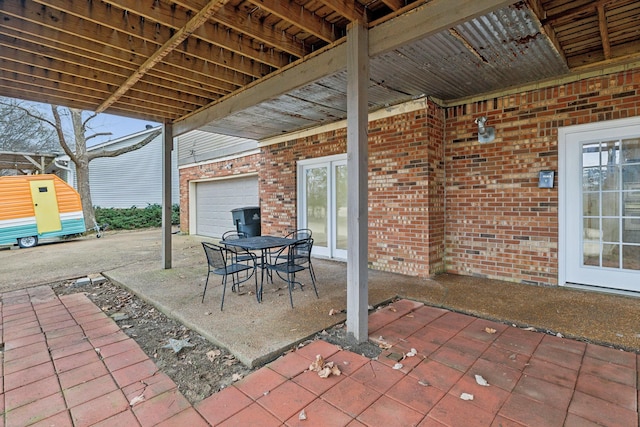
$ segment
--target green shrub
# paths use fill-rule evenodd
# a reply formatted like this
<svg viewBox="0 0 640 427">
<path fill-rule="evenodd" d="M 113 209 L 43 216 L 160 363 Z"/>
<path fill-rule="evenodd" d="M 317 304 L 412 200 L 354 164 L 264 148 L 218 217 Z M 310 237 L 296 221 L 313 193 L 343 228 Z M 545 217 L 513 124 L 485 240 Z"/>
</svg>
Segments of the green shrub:
<svg viewBox="0 0 640 427">
<path fill-rule="evenodd" d="M 103 208 L 95 207 L 96 220 L 98 224 L 108 224 L 108 228 L 113 229 L 126 229 L 128 230 L 141 228 L 158 227 L 162 226 L 162 207 L 158 204 L 151 204 L 144 208 L 138 208 L 134 206 L 130 208 L 121 209 L 117 208 Z M 180 220 L 179 205 L 175 204 L 172 207 L 172 216 L 171 220 L 172 224 L 179 224 Z"/>
</svg>

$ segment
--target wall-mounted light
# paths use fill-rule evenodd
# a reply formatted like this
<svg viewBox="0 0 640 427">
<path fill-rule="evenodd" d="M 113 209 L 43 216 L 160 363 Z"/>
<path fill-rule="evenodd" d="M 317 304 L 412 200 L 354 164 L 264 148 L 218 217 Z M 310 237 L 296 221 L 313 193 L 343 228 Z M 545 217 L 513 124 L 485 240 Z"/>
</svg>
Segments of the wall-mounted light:
<svg viewBox="0 0 640 427">
<path fill-rule="evenodd" d="M 480 117 L 476 118 L 474 122 L 478 125 L 478 141 L 481 143 L 487 143 L 492 142 L 495 138 L 495 127 L 488 127 L 485 125 L 488 119 L 485 115 Z"/>
</svg>

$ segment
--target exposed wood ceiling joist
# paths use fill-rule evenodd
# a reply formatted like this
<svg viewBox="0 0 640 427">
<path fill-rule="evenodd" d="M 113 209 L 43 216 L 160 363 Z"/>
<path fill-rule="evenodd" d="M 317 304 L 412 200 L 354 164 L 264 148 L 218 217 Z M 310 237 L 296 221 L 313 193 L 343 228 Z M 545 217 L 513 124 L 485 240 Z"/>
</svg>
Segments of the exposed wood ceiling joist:
<svg viewBox="0 0 640 427">
<path fill-rule="evenodd" d="M 495 79 L 497 75 L 514 77 L 501 83 L 506 87 L 521 82 L 532 83 L 530 76 L 503 72 L 504 67 L 518 69 L 512 61 L 562 59 L 569 73 L 596 69 L 640 60 L 640 3 L 636 0 L 473 0 L 212 0 L 0 0 L 0 95 L 158 121 L 178 121 L 214 105 L 218 113 L 206 115 L 214 120 L 242 105 L 249 109 L 250 98 L 239 104 L 232 99 L 263 84 L 271 95 L 269 111 L 279 108 L 273 101 L 277 91 L 268 81 L 282 74 L 309 73 L 320 77 L 317 71 L 307 70 L 302 64 L 326 51 L 338 50 L 345 39 L 347 26 L 354 21 L 368 23 L 371 31 L 371 56 L 383 58 L 380 64 L 389 64 L 387 77 L 378 67 L 372 85 L 374 103 L 396 102 L 398 92 L 410 96 L 429 95 L 428 86 L 409 81 L 388 83 L 406 73 L 409 80 L 440 82 L 456 91 L 439 93 L 443 100 L 459 98 L 466 79 Z M 325 102 L 308 105 L 321 111 L 340 111 L 343 107 Z M 326 72 L 340 69 L 334 64 L 324 64 L 332 55 L 314 61 Z M 483 84 L 474 84 L 465 89 L 470 96 L 479 95 Z M 416 30 L 427 26 L 444 29 L 443 35 Z M 304 107 L 291 105 L 292 111 L 283 114 L 304 115 Z M 506 29 L 503 48 L 492 38 Z M 283 96 L 292 81 L 308 81 L 291 77 L 282 86 Z M 479 16 L 468 11 L 478 11 L 488 19 L 472 21 Z M 428 64 L 416 59 L 427 51 Z M 292 121 L 283 116 L 272 123 Z M 307 89 L 323 91 L 321 84 Z M 409 41 L 404 33 L 417 34 Z M 392 96 L 385 101 L 385 89 Z M 415 13 L 426 8 L 429 14 Z M 546 38 L 549 49 L 539 39 Z M 403 40 L 405 50 L 395 40 Z M 517 12 L 526 8 L 530 15 Z M 323 99 L 312 95 L 307 99 Z"/>
</svg>

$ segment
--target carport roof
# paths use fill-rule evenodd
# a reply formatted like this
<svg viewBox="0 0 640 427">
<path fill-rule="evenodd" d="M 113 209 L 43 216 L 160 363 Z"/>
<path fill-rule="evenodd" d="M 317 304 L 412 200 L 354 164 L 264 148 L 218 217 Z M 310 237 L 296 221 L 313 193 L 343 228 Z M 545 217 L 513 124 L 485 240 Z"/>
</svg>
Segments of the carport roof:
<svg viewBox="0 0 640 427">
<path fill-rule="evenodd" d="M 17 171 L 22 174 L 41 173 L 45 173 L 47 168 L 55 159 L 60 153 L 17 152 L 5 151 L 0 151 L 0 170 L 12 170 Z"/>
<path fill-rule="evenodd" d="M 346 118 L 346 32 L 352 22 L 364 22 L 369 28 L 370 75 L 368 97 L 371 110 L 425 96 L 447 105 L 511 88 L 635 67 L 640 59 L 640 2 L 636 0 L 352 0 L 250 0 L 101 0 L 0 0 L 0 95 L 174 124 L 174 136 L 195 129 L 256 139 L 262 139 Z"/>
</svg>

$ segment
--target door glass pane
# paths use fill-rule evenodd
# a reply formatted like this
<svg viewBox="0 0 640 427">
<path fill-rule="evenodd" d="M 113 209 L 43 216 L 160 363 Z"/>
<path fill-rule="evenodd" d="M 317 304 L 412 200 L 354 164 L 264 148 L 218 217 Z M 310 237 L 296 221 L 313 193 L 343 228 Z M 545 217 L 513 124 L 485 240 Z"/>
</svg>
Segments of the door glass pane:
<svg viewBox="0 0 640 427">
<path fill-rule="evenodd" d="M 307 227 L 312 230 L 315 245 L 325 247 L 328 245 L 327 218 L 328 211 L 327 206 L 327 167 L 318 167 L 316 168 L 309 168 L 305 170 L 306 193 L 306 218 Z"/>
<path fill-rule="evenodd" d="M 605 242 L 619 242 L 619 219 L 602 219 L 602 240 Z"/>
<path fill-rule="evenodd" d="M 623 245 L 623 268 L 631 270 L 640 270 L 640 245 Z"/>
<path fill-rule="evenodd" d="M 583 198 L 583 216 L 600 216 L 600 206 L 599 199 L 600 193 L 595 193 L 590 192 L 588 193 L 584 193 Z"/>
<path fill-rule="evenodd" d="M 347 165 L 336 165 L 335 170 L 336 206 L 336 248 L 347 250 L 347 203 L 348 199 L 347 194 Z"/>
<path fill-rule="evenodd" d="M 602 266 L 612 268 L 620 268 L 619 251 L 619 245 L 607 244 L 603 244 L 602 248 L 603 248 Z"/>
<path fill-rule="evenodd" d="M 618 192 L 602 192 L 602 216 L 619 216 L 619 202 L 618 197 L 619 199 L 620 193 Z"/>
<path fill-rule="evenodd" d="M 617 141 L 604 141 L 600 143 L 591 143 L 583 145 L 582 154 L 582 235 L 583 265 L 588 266 L 640 270 L 640 138 Z"/>
</svg>

